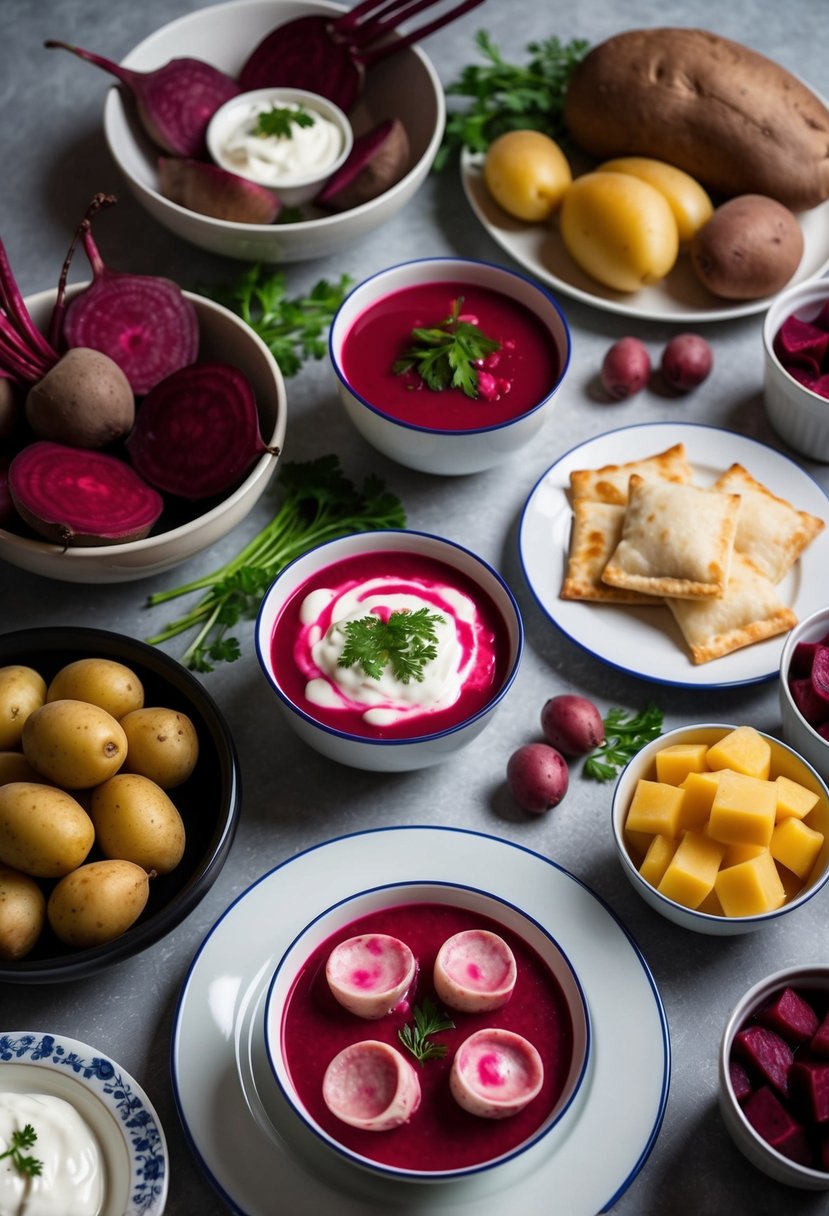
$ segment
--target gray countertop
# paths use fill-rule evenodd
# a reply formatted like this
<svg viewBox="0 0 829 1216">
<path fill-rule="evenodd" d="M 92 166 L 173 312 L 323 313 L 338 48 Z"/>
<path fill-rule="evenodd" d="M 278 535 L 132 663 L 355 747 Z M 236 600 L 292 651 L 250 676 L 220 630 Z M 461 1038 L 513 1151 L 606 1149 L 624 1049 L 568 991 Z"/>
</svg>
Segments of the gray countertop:
<svg viewBox="0 0 829 1216">
<path fill-rule="evenodd" d="M 172 1157 L 168 1216 L 211 1216 L 227 1210 L 192 1156 L 175 1108 L 169 1073 L 170 1039 L 178 994 L 198 945 L 231 902 L 266 871 L 312 844 L 353 831 L 396 824 L 448 824 L 500 836 L 550 857 L 591 886 L 627 925 L 653 972 L 670 1023 L 673 1071 L 664 1123 L 652 1154 L 613 1210 L 619 1214 L 824 1212 L 829 1199 L 781 1188 L 754 1171 L 732 1145 L 717 1110 L 717 1053 L 723 1025 L 744 989 L 784 964 L 825 959 L 826 894 L 764 933 L 720 939 L 684 932 L 650 910 L 628 884 L 614 854 L 609 821 L 611 790 L 573 775 L 569 795 L 557 810 L 536 819 L 519 813 L 504 791 L 504 769 L 511 750 L 537 735 L 539 708 L 550 694 L 577 690 L 604 708 L 660 702 L 668 727 L 702 719 L 749 722 L 774 734 L 780 731 L 776 681 L 712 692 L 659 687 L 605 666 L 570 642 L 542 615 L 524 579 L 516 546 L 522 504 L 542 473 L 574 444 L 607 430 L 640 422 L 699 422 L 742 433 L 785 451 L 768 426 L 762 406 L 761 317 L 708 326 L 716 362 L 710 380 L 686 398 L 669 398 L 649 389 L 628 402 L 608 405 L 595 391 L 596 373 L 609 342 L 634 331 L 656 351 L 676 328 L 659 322 L 634 322 L 562 297 L 573 335 L 573 362 L 556 415 L 530 449 L 496 471 L 458 480 L 427 477 L 395 466 L 369 449 L 342 415 L 327 365 L 310 363 L 288 386 L 290 412 L 286 450 L 293 461 L 337 451 L 350 477 L 377 471 L 403 499 L 411 526 L 444 534 L 477 551 L 501 570 L 520 602 L 527 632 L 522 670 L 491 731 L 441 767 L 387 779 L 329 763 L 295 741 L 282 721 L 257 667 L 250 622 L 241 627 L 242 659 L 203 678 L 226 715 L 240 754 L 244 786 L 241 823 L 229 858 L 211 891 L 178 929 L 147 952 L 88 981 L 44 987 L 0 985 L 0 1027 L 61 1031 L 109 1054 L 141 1082 L 161 1116 Z M 117 59 L 155 28 L 200 4 L 195 0 L 3 0 L 0 4 L 0 232 L 24 294 L 54 285 L 73 228 L 95 190 L 112 191 L 122 200 L 100 225 L 100 241 L 112 266 L 144 273 L 166 273 L 187 288 L 226 281 L 243 267 L 181 244 L 146 215 L 126 191 L 108 154 L 100 124 L 107 79 L 67 55 L 42 50 L 44 38 L 68 39 Z M 761 49 L 829 95 L 825 16 L 816 0 L 716 0 L 559 3 L 492 0 L 424 45 L 445 84 L 476 57 L 472 35 L 485 26 L 508 58 L 520 59 L 531 39 L 583 37 L 593 42 L 636 25 L 696 24 Z M 48 582 L 7 565 L 0 566 L 0 629 L 79 622 L 146 638 L 167 622 L 166 610 L 145 607 L 148 592 L 195 577 L 228 559 L 269 517 L 265 499 L 250 518 L 211 552 L 149 582 L 87 587 Z M 355 279 L 414 254 L 457 254 L 503 262 L 506 258 L 471 214 L 454 167 L 430 179 L 411 203 L 381 231 L 336 258 L 287 267 L 291 292 L 343 272 Z M 829 491 L 829 466 L 797 462 Z"/>
</svg>

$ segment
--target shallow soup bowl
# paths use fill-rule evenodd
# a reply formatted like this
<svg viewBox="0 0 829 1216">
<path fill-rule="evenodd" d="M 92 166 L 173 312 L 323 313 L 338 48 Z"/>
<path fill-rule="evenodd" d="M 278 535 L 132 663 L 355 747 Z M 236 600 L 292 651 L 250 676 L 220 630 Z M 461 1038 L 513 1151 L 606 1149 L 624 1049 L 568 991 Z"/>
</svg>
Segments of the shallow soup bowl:
<svg viewBox="0 0 829 1216">
<path fill-rule="evenodd" d="M 552 294 L 522 275 L 494 264 L 462 258 L 442 257 L 411 261 L 381 271 L 357 286 L 341 305 L 330 330 L 329 353 L 345 412 L 361 435 L 379 451 L 403 465 L 432 474 L 451 475 L 481 472 L 502 463 L 530 443 L 553 415 L 557 394 L 568 370 L 571 347 L 568 323 Z M 398 363 L 414 341 L 413 329 L 438 327 L 450 317 L 457 301 L 458 322 L 471 324 L 496 347 L 482 356 L 474 398 L 458 386 L 433 392 L 415 370 L 399 370 Z"/>
<path fill-rule="evenodd" d="M 277 576 L 262 600 L 255 630 L 258 663 L 276 695 L 278 708 L 297 735 L 323 755 L 350 766 L 375 771 L 405 771 L 440 763 L 474 740 L 487 725 L 515 680 L 523 649 L 523 626 L 517 603 L 501 576 L 477 555 L 447 539 L 420 532 L 393 529 L 348 536 L 323 544 L 297 559 Z M 433 640 L 423 639 L 433 652 L 409 677 L 396 675 L 390 661 L 368 674 L 362 660 L 372 666 L 365 649 L 366 633 L 383 620 L 398 633 L 398 654 L 404 654 L 412 637 L 404 620 L 407 613 L 417 613 L 433 631 Z M 350 666 L 338 661 L 350 658 L 345 646 L 361 648 Z"/>
<path fill-rule="evenodd" d="M 404 1182 L 445 1183 L 485 1173 L 490 1187 L 494 1170 L 506 1185 L 510 1172 L 531 1165 L 534 1150 L 548 1154 L 578 1116 L 591 1052 L 590 1018 L 582 989 L 573 966 L 550 933 L 518 907 L 475 887 L 428 880 L 380 885 L 357 893 L 326 909 L 295 938 L 277 966 L 267 996 L 264 1019 L 265 1048 L 272 1075 L 292 1114 L 292 1130 L 299 1152 L 319 1149 L 373 1175 Z M 401 1073 L 414 1076 L 417 1095 L 403 1121 L 383 1131 L 349 1124 L 327 1107 L 322 1084 L 339 1052 L 361 1050 L 367 1042 L 397 1060 Z M 339 1006 L 328 985 L 326 962 L 334 948 L 354 940 L 354 934 L 370 944 L 379 935 L 410 947 L 417 963 L 414 981 L 389 1012 L 368 1019 Z M 513 1113 L 489 1117 L 472 1111 L 455 1098 L 455 1079 L 470 1044 L 492 1035 L 514 1036 L 541 1060 L 543 1078 Z M 441 945 L 457 936 L 481 933 L 494 935 L 514 953 L 516 979 L 510 996 L 499 1007 L 476 1011 L 458 1009 L 437 996 L 433 976 Z M 450 1024 L 430 1036 L 437 1052 L 420 1061 L 405 1044 L 416 1015 L 431 1003 Z M 312 1053 L 304 1049 L 309 1033 L 318 1048 Z"/>
</svg>

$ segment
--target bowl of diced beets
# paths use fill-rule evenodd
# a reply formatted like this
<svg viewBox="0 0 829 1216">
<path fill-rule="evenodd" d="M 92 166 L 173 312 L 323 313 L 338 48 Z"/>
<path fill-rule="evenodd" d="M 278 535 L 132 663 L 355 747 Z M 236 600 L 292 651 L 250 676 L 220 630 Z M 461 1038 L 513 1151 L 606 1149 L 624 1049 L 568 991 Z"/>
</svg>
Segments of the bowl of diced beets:
<svg viewBox="0 0 829 1216">
<path fill-rule="evenodd" d="M 783 734 L 786 741 L 811 763 L 824 779 L 829 779 L 829 607 L 816 611 L 799 623 L 788 636 L 781 658 L 779 696 Z"/>
<path fill-rule="evenodd" d="M 722 1038 L 719 1061 L 719 1101 L 724 1122 L 736 1145 L 753 1165 L 780 1183 L 811 1190 L 829 1190 L 829 966 L 802 965 L 780 970 L 754 985 L 738 1002 L 729 1019 Z"/>
<path fill-rule="evenodd" d="M 766 315 L 763 332 L 764 354 L 764 403 L 769 422 L 780 437 L 794 449 L 813 460 L 829 463 L 829 283 L 823 279 L 795 285 L 775 298 Z"/>
</svg>

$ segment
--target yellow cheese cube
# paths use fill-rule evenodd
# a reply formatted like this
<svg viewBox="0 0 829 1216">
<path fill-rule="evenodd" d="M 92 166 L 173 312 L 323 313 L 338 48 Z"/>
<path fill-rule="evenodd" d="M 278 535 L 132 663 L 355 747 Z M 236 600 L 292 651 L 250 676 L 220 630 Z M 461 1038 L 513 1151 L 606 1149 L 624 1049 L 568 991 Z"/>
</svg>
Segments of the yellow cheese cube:
<svg viewBox="0 0 829 1216">
<path fill-rule="evenodd" d="M 747 726 L 739 726 L 707 749 L 707 766 L 713 770 L 730 769 L 742 774 L 765 780 L 769 778 L 771 763 L 771 748 L 769 742 L 755 728 Z"/>
<path fill-rule="evenodd" d="M 639 868 L 639 872 L 643 879 L 653 886 L 658 886 L 677 848 L 678 840 L 662 835 L 652 837 L 650 845 Z"/>
<path fill-rule="evenodd" d="M 663 783 L 642 779 L 637 783 L 624 826 L 627 832 L 645 832 L 672 837 L 677 835 L 681 807 L 685 792 L 680 788 Z"/>
<path fill-rule="evenodd" d="M 711 915 L 722 916 L 724 915 L 721 905 L 717 896 L 715 888 L 712 889 L 702 902 L 698 906 L 697 911 Z"/>
<path fill-rule="evenodd" d="M 810 872 L 820 852 L 824 838 L 823 834 L 810 827 L 800 819 L 790 818 L 784 820 L 775 827 L 769 848 L 773 858 L 801 878 L 805 879 Z"/>
<path fill-rule="evenodd" d="M 651 833 L 635 832 L 628 832 L 626 831 L 624 835 L 626 844 L 630 853 L 638 863 L 643 859 L 647 852 L 654 837 Z"/>
<path fill-rule="evenodd" d="M 779 908 L 785 902 L 786 893 L 773 858 L 767 849 L 761 854 L 752 859 L 719 871 L 714 884 L 714 889 L 725 914 L 729 916 L 748 916 L 761 914 Z"/>
<path fill-rule="evenodd" d="M 725 848 L 702 832 L 687 831 L 683 837 L 657 887 L 658 891 L 666 897 L 691 908 L 696 908 L 713 888 Z"/>
<path fill-rule="evenodd" d="M 739 864 L 747 860 L 750 860 L 758 856 L 765 851 L 768 846 L 749 844 L 732 844 L 726 845 L 722 863 L 723 867 Z"/>
<path fill-rule="evenodd" d="M 778 803 L 776 816 L 777 822 L 793 817 L 800 820 L 804 819 L 819 801 L 819 794 L 780 774 L 776 779 L 778 790 Z"/>
<path fill-rule="evenodd" d="M 708 749 L 706 744 L 689 742 L 666 746 L 659 750 L 655 757 L 656 777 L 658 781 L 679 786 L 690 772 L 697 773 L 707 771 L 706 754 Z"/>
<path fill-rule="evenodd" d="M 784 889 L 786 902 L 788 902 L 800 895 L 804 885 L 802 880 L 785 866 L 777 865 L 778 873 Z"/>
<path fill-rule="evenodd" d="M 679 785 L 685 792 L 681 810 L 680 829 L 700 828 L 707 823 L 719 779 L 719 773 L 705 772 L 690 772 Z"/>
<path fill-rule="evenodd" d="M 776 783 L 727 769 L 721 772 L 709 819 L 708 832 L 712 838 L 725 844 L 751 844 L 768 846 L 774 827 L 778 796 Z"/>
</svg>

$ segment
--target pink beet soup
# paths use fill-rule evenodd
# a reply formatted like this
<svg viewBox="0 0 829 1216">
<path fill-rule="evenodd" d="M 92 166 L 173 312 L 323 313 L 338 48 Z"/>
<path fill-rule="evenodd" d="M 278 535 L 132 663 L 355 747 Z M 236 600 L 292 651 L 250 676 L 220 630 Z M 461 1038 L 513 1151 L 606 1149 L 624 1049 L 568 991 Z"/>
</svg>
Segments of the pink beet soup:
<svg viewBox="0 0 829 1216">
<path fill-rule="evenodd" d="M 287 1000 L 282 1021 L 282 1047 L 292 1081 L 302 1104 L 316 1123 L 343 1146 L 373 1161 L 397 1168 L 440 1171 L 470 1168 L 509 1152 L 534 1135 L 556 1105 L 564 1089 L 573 1056 L 573 1024 L 562 989 L 547 964 L 522 937 L 489 918 L 462 908 L 432 902 L 393 906 L 356 919 L 323 942 L 302 967 Z M 421 1087 L 421 1104 L 407 1123 L 390 1131 L 368 1133 L 337 1120 L 322 1099 L 322 1079 L 330 1060 L 346 1046 L 372 1037 L 399 1047 L 416 1068 Z M 462 1110 L 449 1089 L 449 1074 L 456 1049 L 472 1032 L 489 1027 L 500 1027 L 521 1034 L 537 1048 L 545 1065 L 542 1091 L 519 1114 L 496 1120 L 479 1117 Z M 411 992 L 387 1017 L 368 1021 L 349 1013 L 333 998 L 325 978 L 325 964 L 331 949 L 348 936 L 380 932 L 401 938 L 412 949 L 419 967 Z M 499 1010 L 473 1014 L 445 1009 L 435 995 L 432 979 L 435 958 L 442 943 L 456 932 L 475 928 L 495 931 L 511 946 L 517 962 L 517 982 L 510 1000 Z M 455 1022 L 455 1028 L 435 1034 L 431 1041 L 447 1045 L 446 1056 L 419 1063 L 402 1047 L 397 1031 L 413 1021 L 412 1009 L 428 997 Z"/>
<path fill-rule="evenodd" d="M 351 389 L 377 410 L 411 426 L 448 431 L 464 431 L 501 425 L 535 408 L 553 389 L 562 371 L 556 344 L 549 330 L 528 307 L 504 294 L 488 288 L 461 282 L 438 282 L 412 286 L 390 294 L 368 307 L 356 320 L 344 339 L 341 355 L 343 373 Z M 410 345 L 413 328 L 438 326 L 450 315 L 453 301 L 462 298 L 460 318 L 470 320 L 489 338 L 500 343 L 498 350 L 485 357 L 481 371 L 487 373 L 480 396 L 468 398 L 460 388 L 431 389 L 415 371 L 396 374 L 392 367 Z"/>
<path fill-rule="evenodd" d="M 506 623 L 492 600 L 476 582 L 444 562 L 412 553 L 382 551 L 362 554 L 330 564 L 303 583 L 286 603 L 275 623 L 271 641 L 271 660 L 281 690 L 298 708 L 325 725 L 359 736 L 381 739 L 414 738 L 451 729 L 484 709 L 501 688 L 507 676 L 510 648 Z M 369 678 L 357 664 L 343 670 L 337 660 L 343 622 L 375 616 L 387 619 L 393 611 L 415 611 L 423 607 L 440 619 L 438 659 L 423 669 L 423 678 L 401 686 L 384 673 L 383 680 Z"/>
</svg>

